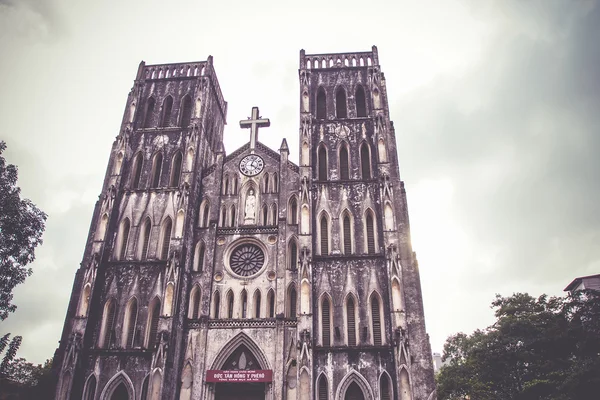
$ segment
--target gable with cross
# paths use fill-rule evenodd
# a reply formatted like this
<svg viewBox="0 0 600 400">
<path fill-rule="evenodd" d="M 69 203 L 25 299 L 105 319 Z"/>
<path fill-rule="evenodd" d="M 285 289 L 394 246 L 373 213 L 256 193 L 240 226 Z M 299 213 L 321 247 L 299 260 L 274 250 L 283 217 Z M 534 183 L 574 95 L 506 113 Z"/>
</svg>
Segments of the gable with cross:
<svg viewBox="0 0 600 400">
<path fill-rule="evenodd" d="M 240 120 L 240 127 L 243 128 L 250 129 L 250 149 L 252 153 L 255 148 L 258 136 L 258 127 L 270 127 L 270 119 L 259 117 L 259 108 L 253 106 L 251 116 L 246 120 Z"/>
</svg>

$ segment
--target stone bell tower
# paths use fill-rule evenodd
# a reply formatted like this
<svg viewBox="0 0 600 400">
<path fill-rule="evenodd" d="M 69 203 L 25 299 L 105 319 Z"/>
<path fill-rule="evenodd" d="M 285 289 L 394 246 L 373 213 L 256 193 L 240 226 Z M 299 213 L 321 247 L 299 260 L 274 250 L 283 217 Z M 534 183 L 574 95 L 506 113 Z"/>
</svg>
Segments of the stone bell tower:
<svg viewBox="0 0 600 400">
<path fill-rule="evenodd" d="M 380 67 L 376 46 L 369 52 L 307 55 L 303 49 L 300 53 L 300 221 L 300 247 L 311 256 L 311 262 L 302 263 L 299 272 L 301 291 L 301 307 L 298 324 L 299 342 L 313 344 L 305 347 L 307 356 L 299 359 L 300 382 L 319 399 L 429 399 L 435 397 L 432 358 L 425 326 L 418 264 L 411 247 L 406 195 L 399 173 L 395 131 L 390 119 L 385 79 Z"/>
</svg>

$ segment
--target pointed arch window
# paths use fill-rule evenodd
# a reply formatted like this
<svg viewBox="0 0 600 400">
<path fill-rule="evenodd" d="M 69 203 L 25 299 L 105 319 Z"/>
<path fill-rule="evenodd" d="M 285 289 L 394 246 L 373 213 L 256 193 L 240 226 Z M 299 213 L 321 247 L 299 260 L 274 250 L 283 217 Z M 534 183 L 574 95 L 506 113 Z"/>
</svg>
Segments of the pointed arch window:
<svg viewBox="0 0 600 400">
<path fill-rule="evenodd" d="M 226 224 L 227 219 L 226 216 L 227 216 L 226 207 L 222 205 L 221 210 L 219 226 L 224 227 Z"/>
<path fill-rule="evenodd" d="M 165 260 L 168 258 L 169 248 L 171 239 L 172 231 L 172 221 L 168 216 L 166 220 L 163 224 L 162 235 L 160 259 Z"/>
<path fill-rule="evenodd" d="M 343 238 L 343 244 L 344 254 L 352 254 L 352 238 L 351 219 L 348 213 L 346 211 L 343 215 L 343 220 L 342 224 L 343 224 L 342 230 Z"/>
<path fill-rule="evenodd" d="M 272 289 L 268 292 L 267 296 L 268 308 L 268 317 L 270 318 L 274 318 L 275 316 L 275 295 L 273 290 Z"/>
<path fill-rule="evenodd" d="M 201 206 L 200 221 L 200 227 L 208 227 L 209 219 L 210 204 L 208 200 L 204 200 Z"/>
<path fill-rule="evenodd" d="M 140 259 L 145 261 L 148 257 L 148 253 L 149 241 L 151 230 L 151 222 L 149 217 L 147 217 L 144 222 L 141 233 L 140 248 Z"/>
<path fill-rule="evenodd" d="M 137 300 L 134 296 L 129 302 L 127 306 L 124 321 L 123 332 L 121 342 L 121 348 L 130 348 L 134 347 L 134 338 L 136 329 L 136 325 L 138 310 Z"/>
<path fill-rule="evenodd" d="M 374 293 L 371 297 L 371 311 L 373 342 L 374 346 L 382 346 L 381 323 L 380 304 L 378 296 Z"/>
<path fill-rule="evenodd" d="M 232 177 L 231 192 L 232 195 L 236 195 L 237 193 L 237 178 L 238 177 L 234 176 Z"/>
<path fill-rule="evenodd" d="M 294 272 L 297 268 L 298 260 L 298 247 L 296 242 L 293 238 L 290 242 L 289 246 L 288 269 Z"/>
<path fill-rule="evenodd" d="M 263 193 L 268 193 L 269 189 L 269 175 L 268 173 L 264 175 L 263 184 Z"/>
<path fill-rule="evenodd" d="M 223 195 L 227 195 L 228 194 L 229 186 L 229 178 L 226 174 L 223 180 L 223 184 L 222 193 Z"/>
<path fill-rule="evenodd" d="M 356 323 L 355 304 L 354 300 L 352 296 L 348 296 L 346 305 L 347 323 L 347 341 L 349 346 L 356 346 Z"/>
<path fill-rule="evenodd" d="M 199 241 L 196 246 L 194 254 L 193 267 L 193 271 L 200 272 L 203 270 L 203 267 L 205 255 L 205 247 L 202 241 Z"/>
<path fill-rule="evenodd" d="M 132 171 L 133 171 L 131 179 L 131 185 L 132 189 L 138 189 L 140 186 L 141 175 L 143 163 L 143 157 L 141 153 L 140 152 L 135 156 Z"/>
<path fill-rule="evenodd" d="M 277 173 L 274 173 L 273 176 L 273 193 L 277 193 L 279 189 L 278 186 L 279 186 L 279 182 Z"/>
<path fill-rule="evenodd" d="M 145 377 L 142 386 L 141 395 L 140 400 L 148 400 L 149 382 L 149 375 Z"/>
<path fill-rule="evenodd" d="M 218 319 L 220 315 L 220 292 L 218 291 L 216 291 L 214 295 L 213 304 L 213 318 Z"/>
<path fill-rule="evenodd" d="M 391 400 L 392 398 L 392 394 L 391 396 L 392 391 L 390 383 L 390 379 L 386 373 L 381 374 L 380 383 L 380 396 L 381 400 Z"/>
<path fill-rule="evenodd" d="M 103 316 L 99 347 L 102 348 L 109 348 L 114 337 L 114 325 L 115 313 L 116 309 L 115 300 L 111 298 L 105 304 Z"/>
<path fill-rule="evenodd" d="M 198 285 L 194 285 L 194 286 L 190 294 L 190 297 L 188 309 L 188 319 L 195 319 L 199 318 L 200 308 L 201 293 Z"/>
<path fill-rule="evenodd" d="M 274 204 L 271 207 L 271 225 L 277 225 L 278 221 L 277 206 L 278 205 Z"/>
<path fill-rule="evenodd" d="M 371 179 L 371 169 L 370 154 L 368 145 L 365 143 L 363 143 L 360 148 L 361 166 L 361 171 L 363 180 L 364 179 Z"/>
<path fill-rule="evenodd" d="M 325 90 L 321 87 L 320 87 L 317 92 L 317 97 L 316 106 L 317 104 L 316 117 L 318 119 L 326 119 L 326 97 Z"/>
<path fill-rule="evenodd" d="M 320 255 L 329 255 L 329 229 L 327 217 L 324 215 L 322 215 L 320 221 Z"/>
<path fill-rule="evenodd" d="M 367 252 L 369 254 L 373 254 L 376 252 L 375 245 L 375 236 L 374 221 L 373 214 L 370 210 L 366 212 L 366 217 L 365 226 L 366 230 Z"/>
<path fill-rule="evenodd" d="M 144 119 L 143 128 L 150 128 L 152 125 L 152 121 L 155 105 L 155 101 L 154 97 L 150 97 L 147 102 L 146 109 L 145 117 Z"/>
<path fill-rule="evenodd" d="M 235 205 L 232 205 L 230 209 L 230 225 L 231 227 L 235 227 L 236 223 L 236 210 Z"/>
<path fill-rule="evenodd" d="M 181 171 L 182 165 L 182 156 L 181 152 L 178 152 L 174 155 L 172 163 L 170 182 L 170 187 L 178 187 L 180 182 Z"/>
<path fill-rule="evenodd" d="M 297 200 L 295 196 L 294 196 L 290 199 L 289 204 L 289 208 L 288 206 L 289 213 L 288 218 L 289 224 L 294 225 L 298 224 L 298 207 Z"/>
<path fill-rule="evenodd" d="M 88 379 L 86 385 L 83 400 L 94 400 L 96 390 L 97 382 L 95 375 L 91 375 Z"/>
<path fill-rule="evenodd" d="M 321 321 L 322 341 L 322 345 L 327 347 L 331 345 L 331 304 L 329 298 L 325 295 L 322 301 L 321 314 Z"/>
<path fill-rule="evenodd" d="M 245 289 L 242 291 L 241 298 L 241 317 L 245 319 L 246 317 L 247 319 L 247 302 L 248 304 L 247 293 Z"/>
<path fill-rule="evenodd" d="M 286 317 L 288 318 L 295 319 L 297 315 L 297 293 L 295 285 L 291 284 L 288 290 L 286 306 Z"/>
<path fill-rule="evenodd" d="M 119 238 L 117 248 L 117 254 L 118 260 L 124 260 L 126 255 L 129 235 L 130 231 L 130 222 L 128 218 L 125 218 L 121 224 L 119 232 Z"/>
<path fill-rule="evenodd" d="M 148 348 L 152 348 L 156 345 L 157 339 L 158 329 L 158 325 L 160 313 L 161 302 L 159 298 L 155 297 L 152 301 L 149 306 L 147 327 L 146 346 Z"/>
<path fill-rule="evenodd" d="M 262 208 L 262 213 L 261 211 L 262 216 L 261 221 L 262 225 L 266 226 L 268 223 L 268 209 L 266 203 Z"/>
<path fill-rule="evenodd" d="M 329 396 L 328 395 L 328 383 L 327 379 L 324 374 L 320 376 L 318 387 L 318 400 L 328 400 Z"/>
<path fill-rule="evenodd" d="M 339 118 L 347 118 L 347 117 L 346 94 L 344 89 L 341 87 L 339 87 L 336 92 L 336 117 Z"/>
<path fill-rule="evenodd" d="M 365 400 L 364 394 L 356 382 L 352 382 L 349 386 L 344 397 L 344 400 Z"/>
<path fill-rule="evenodd" d="M 328 173 L 327 158 L 327 151 L 324 145 L 322 144 L 321 144 L 318 149 L 318 180 L 323 181 L 327 180 Z"/>
<path fill-rule="evenodd" d="M 256 318 L 260 318 L 261 316 L 261 294 L 260 290 L 257 289 L 254 294 L 254 317 Z"/>
<path fill-rule="evenodd" d="M 345 143 L 343 143 L 340 148 L 339 155 L 339 159 L 340 179 L 343 180 L 350 180 L 349 160 L 349 156 L 347 147 Z"/>
<path fill-rule="evenodd" d="M 186 95 L 183 99 L 182 103 L 181 114 L 180 123 L 181 127 L 188 127 L 190 124 L 192 112 L 192 103 L 191 99 L 189 95 Z"/>
<path fill-rule="evenodd" d="M 158 152 L 153 158 L 151 178 L 151 188 L 155 188 L 159 187 L 163 160 L 162 152 Z"/>
<path fill-rule="evenodd" d="M 232 291 L 230 290 L 227 295 L 227 318 L 232 319 L 234 314 L 234 295 Z"/>
<path fill-rule="evenodd" d="M 173 99 L 171 96 L 167 96 L 163 103 L 163 113 L 161 123 L 161 127 L 166 127 L 170 126 L 172 109 L 173 105 Z"/>
<path fill-rule="evenodd" d="M 367 117 L 365 92 L 362 86 L 359 85 L 356 90 L 356 107 L 357 117 Z"/>
</svg>

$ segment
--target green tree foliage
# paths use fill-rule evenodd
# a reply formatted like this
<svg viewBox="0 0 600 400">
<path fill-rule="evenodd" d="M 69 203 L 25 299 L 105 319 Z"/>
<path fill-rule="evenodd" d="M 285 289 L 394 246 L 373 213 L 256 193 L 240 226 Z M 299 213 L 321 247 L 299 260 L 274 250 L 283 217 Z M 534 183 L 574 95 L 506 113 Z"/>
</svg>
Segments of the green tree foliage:
<svg viewBox="0 0 600 400">
<path fill-rule="evenodd" d="M 442 368 L 437 377 L 439 399 L 504 400 L 509 399 L 522 400 L 583 400 L 600 398 L 600 292 L 585 290 L 572 293 L 565 297 L 548 297 L 544 295 L 536 299 L 527 294 L 518 293 L 506 298 L 498 295 L 492 305 L 495 310 L 496 322 L 484 330 L 478 330 L 470 335 L 459 333 L 448 338 L 444 347 L 443 359 L 449 363 Z"/>
<path fill-rule="evenodd" d="M 18 358 L 11 361 L 7 367 L 7 376 L 0 376 L 0 400 L 24 400 L 35 399 L 42 400 L 54 398 L 54 383 L 51 369 L 52 365 L 52 359 L 47 360 L 44 364 L 33 365 L 22 358 Z"/>
<path fill-rule="evenodd" d="M 7 148 L 5 142 L 0 141 L 0 320 L 6 319 L 9 313 L 15 311 L 16 306 L 11 303 L 15 286 L 23 282 L 33 271 L 25 266 L 35 259 L 34 251 L 37 246 L 42 243 L 42 236 L 45 226 L 46 214 L 40 210 L 29 200 L 20 198 L 20 188 L 16 185 L 18 173 L 16 166 L 7 163 L 1 153 Z"/>
</svg>

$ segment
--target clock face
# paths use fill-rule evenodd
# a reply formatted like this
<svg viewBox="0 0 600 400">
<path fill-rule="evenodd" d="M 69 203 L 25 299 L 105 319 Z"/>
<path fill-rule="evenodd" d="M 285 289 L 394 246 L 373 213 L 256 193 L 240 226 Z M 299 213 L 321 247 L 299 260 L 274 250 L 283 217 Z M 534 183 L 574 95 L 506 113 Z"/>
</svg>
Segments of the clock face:
<svg viewBox="0 0 600 400">
<path fill-rule="evenodd" d="M 262 170 L 264 166 L 264 161 L 260 156 L 256 155 L 248 155 L 241 160 L 240 165 L 240 170 L 244 175 L 249 176 L 253 176 L 259 174 Z"/>
</svg>

